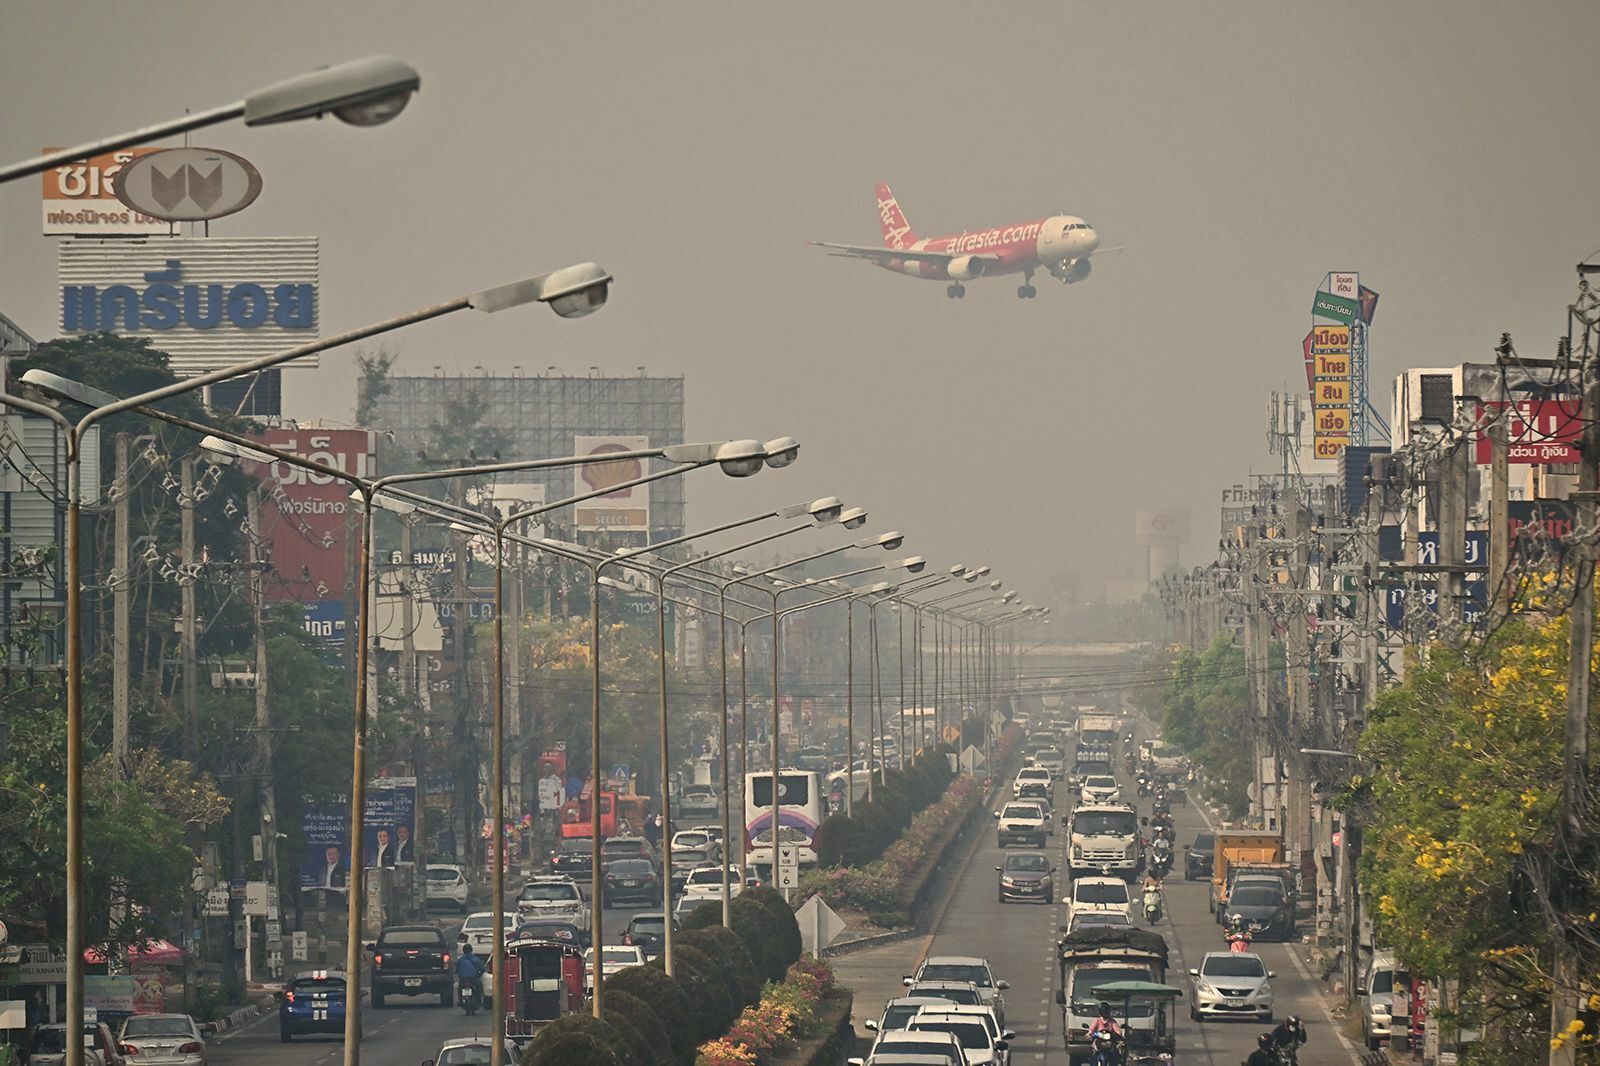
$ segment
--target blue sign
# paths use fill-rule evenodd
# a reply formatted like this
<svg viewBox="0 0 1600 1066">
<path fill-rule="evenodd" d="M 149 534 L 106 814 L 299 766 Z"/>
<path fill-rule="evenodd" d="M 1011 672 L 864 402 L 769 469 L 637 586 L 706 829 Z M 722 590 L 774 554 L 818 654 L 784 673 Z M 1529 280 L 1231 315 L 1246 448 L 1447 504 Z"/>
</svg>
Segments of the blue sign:
<svg viewBox="0 0 1600 1066">
<path fill-rule="evenodd" d="M 345 630 L 344 601 L 340 599 L 325 599 L 302 604 L 303 627 L 308 634 L 330 644 L 342 644 L 345 638 Z"/>
<path fill-rule="evenodd" d="M 1487 585 L 1485 581 L 1465 581 L 1463 591 L 1465 597 L 1461 602 L 1461 620 L 1465 625 L 1476 628 L 1483 622 L 1486 610 Z M 1400 630 L 1403 625 L 1406 611 L 1407 589 L 1400 586 L 1390 586 L 1385 591 L 1385 621 L 1390 630 Z M 1431 584 L 1415 590 L 1423 607 L 1431 614 L 1438 614 L 1438 592 L 1436 587 Z"/>
<path fill-rule="evenodd" d="M 1488 552 L 1487 531 L 1479 530 L 1469 530 L 1466 534 L 1463 563 L 1468 566 L 1488 567 Z M 1422 565 L 1438 565 L 1441 561 L 1439 557 L 1439 534 L 1435 532 L 1418 532 L 1418 555 L 1417 562 Z"/>
<path fill-rule="evenodd" d="M 64 331 L 108 331 L 169 330 L 185 326 L 199 331 L 228 326 L 251 330 L 271 323 L 285 330 L 312 330 L 316 324 L 316 286 L 309 283 L 262 284 L 254 282 L 182 284 L 182 260 L 168 258 L 165 269 L 143 274 L 144 288 L 127 285 L 69 285 L 62 288 L 62 324 Z"/>
</svg>

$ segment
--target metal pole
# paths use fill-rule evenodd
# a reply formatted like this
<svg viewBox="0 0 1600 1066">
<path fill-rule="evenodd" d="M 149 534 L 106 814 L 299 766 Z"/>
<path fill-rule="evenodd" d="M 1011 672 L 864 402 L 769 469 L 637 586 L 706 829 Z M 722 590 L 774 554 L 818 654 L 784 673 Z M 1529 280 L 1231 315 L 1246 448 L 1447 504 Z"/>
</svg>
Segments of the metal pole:
<svg viewBox="0 0 1600 1066">
<path fill-rule="evenodd" d="M 773 631 L 771 652 L 772 694 L 770 751 L 771 757 L 771 846 L 772 880 L 775 885 L 778 881 L 780 837 L 779 715 L 779 673 L 781 626 L 778 610 L 780 593 L 776 590 L 771 592 L 772 604 L 771 618 Z M 789 898 L 785 890 L 784 899 Z"/>
<path fill-rule="evenodd" d="M 854 687 L 853 664 L 853 615 L 854 599 L 847 599 L 847 749 L 846 772 L 847 777 L 846 798 L 846 817 L 853 817 L 854 765 L 854 703 L 853 699 Z"/>
<path fill-rule="evenodd" d="M 493 1038 L 491 1042 L 491 1066 L 504 1066 L 505 1001 L 506 983 L 504 911 L 505 848 L 504 775 L 504 724 L 505 656 L 504 623 L 504 564 L 505 548 L 503 527 L 497 523 L 495 529 L 495 595 L 494 599 L 495 683 L 492 711 L 492 839 L 492 906 L 494 935 L 491 968 L 493 976 Z M 597 946 L 596 971 L 600 969 Z M 464 613 L 466 604 L 457 608 Z"/>
<path fill-rule="evenodd" d="M 595 957 L 591 1003 L 593 1017 L 601 1018 L 603 987 L 603 916 L 601 842 L 602 778 L 600 715 L 601 704 L 600 637 L 600 574 L 599 565 L 591 568 L 591 646 L 590 650 L 592 695 L 590 731 L 591 753 L 591 795 L 590 810 L 591 832 L 591 939 Z M 665 875 L 670 886 L 670 848 Z M 665 918 L 668 925 L 671 921 L 670 910 Z"/>
<path fill-rule="evenodd" d="M 126 775 L 129 756 L 129 722 L 131 695 L 130 609 L 131 605 L 129 441 L 127 433 L 118 433 L 115 440 L 116 474 L 114 519 L 115 527 L 115 569 L 113 634 L 113 770 L 119 780 Z"/>
<path fill-rule="evenodd" d="M 182 696 L 185 726 L 184 740 L 185 758 L 192 764 L 197 763 L 199 747 L 196 676 L 197 670 L 197 640 L 195 580 L 192 569 L 197 564 L 194 506 L 194 459 L 191 455 L 181 461 L 181 554 L 183 564 L 187 571 L 180 579 L 182 609 L 183 613 L 181 658 L 183 678 Z"/>
<path fill-rule="evenodd" d="M 350 805 L 351 838 L 346 957 L 346 1012 L 344 1032 L 344 1066 L 358 1066 L 360 1060 L 362 957 L 361 920 L 365 895 L 365 868 L 363 848 L 366 783 L 365 756 L 368 692 L 367 661 L 370 630 L 370 589 L 372 521 L 372 501 L 370 488 L 362 484 L 362 517 L 358 572 L 359 584 L 355 714 Z"/>
<path fill-rule="evenodd" d="M 726 592 L 726 583 L 718 583 L 719 604 L 720 703 L 718 716 L 721 765 L 722 835 L 724 850 L 727 854 L 724 860 L 725 866 L 732 853 L 730 810 L 731 799 L 730 776 L 729 727 Z M 731 928 L 731 888 L 725 875 L 721 890 L 722 923 L 725 928 Z M 741 879 L 744 871 L 743 853 L 741 849 Z"/>
<path fill-rule="evenodd" d="M 670 977 L 673 973 L 673 933 L 671 915 L 672 902 L 671 879 L 671 800 L 669 782 L 670 769 L 665 610 L 665 575 L 657 575 L 657 589 L 659 711 L 658 720 L 659 736 L 661 832 L 663 841 L 668 842 L 667 854 L 664 860 L 664 888 L 667 916 L 663 924 L 663 967 Z M 596 970 L 600 969 L 602 951 L 600 945 L 595 945 Z M 726 892 L 726 863 L 724 859 L 722 881 Z"/>
<path fill-rule="evenodd" d="M 904 618 L 904 609 L 896 609 L 898 627 L 897 652 L 899 675 L 899 732 L 900 766 L 902 770 L 908 765 L 906 746 L 907 735 L 906 722 L 906 703 L 904 639 L 905 635 Z"/>
<path fill-rule="evenodd" d="M 67 582 L 66 595 L 66 724 L 67 760 L 66 773 L 67 809 L 66 1024 L 68 1034 L 82 1033 L 84 1013 L 84 941 L 82 897 L 83 844 L 82 827 L 83 808 L 82 779 L 83 760 L 81 610 L 80 587 L 80 465 L 77 433 L 69 430 L 66 436 L 68 481 L 66 521 Z M 67 1066 L 84 1066 L 83 1041 L 75 1038 L 66 1040 Z"/>
</svg>

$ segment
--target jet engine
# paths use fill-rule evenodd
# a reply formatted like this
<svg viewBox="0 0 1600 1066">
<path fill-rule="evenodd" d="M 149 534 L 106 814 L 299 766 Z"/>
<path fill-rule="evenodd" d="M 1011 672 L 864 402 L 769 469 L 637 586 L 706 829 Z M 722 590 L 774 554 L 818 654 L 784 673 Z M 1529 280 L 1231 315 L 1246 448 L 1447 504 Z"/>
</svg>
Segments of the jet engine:
<svg viewBox="0 0 1600 1066">
<path fill-rule="evenodd" d="M 1063 264 L 1065 269 L 1057 274 L 1064 283 L 1071 284 L 1084 280 L 1090 275 L 1092 268 L 1091 261 L 1086 257 L 1076 260 L 1069 265 Z"/>
<path fill-rule="evenodd" d="M 985 262 L 979 257 L 968 255 L 953 258 L 948 262 L 947 267 L 948 276 L 952 279 L 960 281 L 972 280 L 982 276 Z"/>
</svg>

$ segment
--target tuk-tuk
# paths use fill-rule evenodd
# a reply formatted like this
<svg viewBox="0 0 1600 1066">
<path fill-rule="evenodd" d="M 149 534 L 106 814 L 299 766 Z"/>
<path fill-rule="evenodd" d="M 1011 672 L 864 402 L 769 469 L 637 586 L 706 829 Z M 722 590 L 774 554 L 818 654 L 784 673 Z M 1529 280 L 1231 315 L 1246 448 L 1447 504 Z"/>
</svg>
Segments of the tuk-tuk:
<svg viewBox="0 0 1600 1066">
<path fill-rule="evenodd" d="M 1172 1063 L 1175 1049 L 1175 1002 L 1185 994 L 1182 989 L 1159 983 L 1140 981 L 1118 981 L 1095 986 L 1089 991 L 1092 995 L 1113 1004 L 1113 1017 L 1117 1013 L 1116 1005 L 1120 1000 L 1122 1007 L 1122 1027 L 1128 1043 L 1123 1059 L 1125 1066 L 1154 1066 Z M 1152 1026 L 1135 1028 L 1130 1025 L 1134 1002 L 1150 1006 Z"/>
<path fill-rule="evenodd" d="M 520 1043 L 531 1039 L 539 1027 L 564 1015 L 584 1010 L 585 997 L 585 971 L 581 945 L 572 940 L 559 940 L 530 935 L 515 935 L 505 946 L 509 1000 L 506 1006 L 506 1037 Z"/>
</svg>

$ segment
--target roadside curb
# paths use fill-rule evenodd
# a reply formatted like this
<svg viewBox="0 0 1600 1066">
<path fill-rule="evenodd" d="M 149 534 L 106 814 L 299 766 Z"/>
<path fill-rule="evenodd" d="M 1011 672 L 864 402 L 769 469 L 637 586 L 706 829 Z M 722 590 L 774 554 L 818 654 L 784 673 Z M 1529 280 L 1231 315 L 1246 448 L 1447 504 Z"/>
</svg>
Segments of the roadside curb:
<svg viewBox="0 0 1600 1066">
<path fill-rule="evenodd" d="M 879 934 L 873 934 L 830 945 L 823 950 L 822 957 L 832 957 L 871 947 L 879 946 L 912 938 L 917 935 L 917 930 L 913 927 L 894 930 Z"/>
<path fill-rule="evenodd" d="M 220 1036 L 241 1027 L 260 1016 L 265 1011 L 265 1006 L 260 1003 L 253 1003 L 239 1008 L 211 1024 L 213 1035 Z"/>
</svg>

